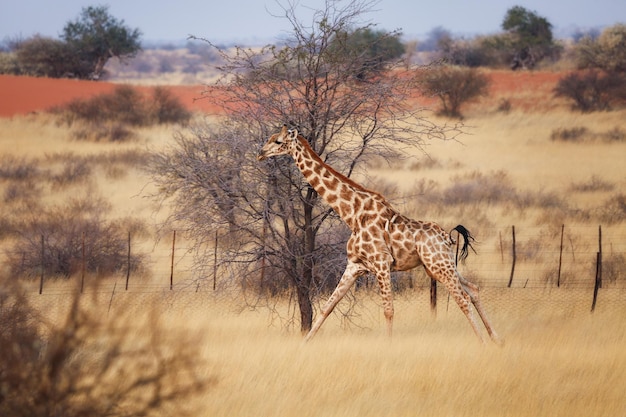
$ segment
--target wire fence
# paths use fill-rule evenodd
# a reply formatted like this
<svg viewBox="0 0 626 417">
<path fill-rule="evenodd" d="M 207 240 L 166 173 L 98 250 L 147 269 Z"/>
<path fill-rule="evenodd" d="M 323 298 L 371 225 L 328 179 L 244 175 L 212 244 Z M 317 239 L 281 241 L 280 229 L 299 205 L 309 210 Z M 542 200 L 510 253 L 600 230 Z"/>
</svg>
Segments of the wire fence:
<svg viewBox="0 0 626 417">
<path fill-rule="evenodd" d="M 626 302 L 626 231 L 623 226 L 618 228 L 582 226 L 562 227 L 507 227 L 482 230 L 478 237 L 477 254 L 458 267 L 463 275 L 480 285 L 484 303 L 500 311 L 531 313 L 539 309 L 551 309 L 564 312 L 622 308 Z M 214 259 L 208 259 L 207 264 L 215 263 L 214 267 L 205 268 L 211 273 L 202 279 L 194 278 L 191 269 L 193 248 L 182 241 L 177 242 L 175 232 L 171 240 L 153 246 L 148 256 L 152 275 L 149 279 L 133 276 L 130 267 L 116 278 L 104 279 L 92 286 L 94 278 L 88 274 L 64 280 L 56 279 L 54 283 L 45 282 L 44 270 L 37 290 L 33 284 L 27 291 L 32 301 L 62 300 L 79 291 L 96 298 L 109 310 L 119 304 L 137 307 L 162 303 L 162 308 L 166 310 L 172 306 L 201 309 L 231 299 L 243 300 L 236 283 L 223 281 L 233 279 L 219 269 L 218 240 Z M 438 291 L 434 301 L 428 288 L 433 284 L 419 267 L 414 271 L 394 274 L 394 285 L 398 293 L 407 292 L 418 304 L 427 306 L 436 301 L 438 311 L 449 308 L 450 298 L 445 290 Z M 357 284 L 356 294 L 364 287 L 377 292 L 372 276 Z M 129 236 L 129 252 L 139 250 L 130 247 L 132 241 Z"/>
</svg>

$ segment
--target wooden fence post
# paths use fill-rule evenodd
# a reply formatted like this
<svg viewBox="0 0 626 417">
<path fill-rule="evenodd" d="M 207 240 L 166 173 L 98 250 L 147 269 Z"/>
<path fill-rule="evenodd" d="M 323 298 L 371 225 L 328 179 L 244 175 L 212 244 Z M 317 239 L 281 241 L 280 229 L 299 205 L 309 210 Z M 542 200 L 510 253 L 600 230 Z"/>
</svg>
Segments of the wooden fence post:
<svg viewBox="0 0 626 417">
<path fill-rule="evenodd" d="M 512 229 L 512 265 L 509 282 L 508 283 L 508 287 L 510 288 L 513 280 L 516 262 L 516 240 L 515 231 L 515 227 L 513 224 Z"/>
<path fill-rule="evenodd" d="M 432 314 L 436 316 L 437 308 L 437 281 L 431 278 L 430 281 L 430 305 Z"/>
<path fill-rule="evenodd" d="M 597 298 L 598 290 L 600 286 L 601 262 L 601 256 L 600 252 L 597 253 L 596 264 L 596 272 L 594 288 L 593 295 L 593 299 L 591 308 L 591 312 L 594 312 L 596 304 Z"/>
<path fill-rule="evenodd" d="M 170 282 L 170 290 L 173 290 L 173 280 L 174 266 L 175 248 L 176 234 L 176 230 L 174 230 L 173 233 L 172 249 L 171 258 Z"/>
<path fill-rule="evenodd" d="M 45 261 L 45 253 L 44 240 L 44 236 L 42 233 L 41 238 L 41 274 L 40 279 L 39 294 L 42 294 L 43 288 L 44 279 Z"/>
<path fill-rule="evenodd" d="M 564 225 L 563 223 L 561 230 L 560 246 L 559 259 L 558 269 L 557 278 L 557 287 L 560 287 L 561 272 L 562 264 L 563 243 L 564 233 Z"/>
<path fill-rule="evenodd" d="M 127 273 L 126 277 L 125 290 L 128 290 L 129 279 L 130 275 L 131 261 L 131 234 L 132 233 L 128 232 L 128 244 L 127 265 Z"/>
<path fill-rule="evenodd" d="M 597 275 L 598 285 L 600 289 L 602 286 L 602 254 L 602 229 L 600 224 L 599 229 L 599 241 L 598 258 L 599 256 L 598 263 L 598 271 Z"/>
<path fill-rule="evenodd" d="M 107 314 L 109 313 L 111 308 L 114 296 L 117 283 L 116 281 L 114 284 L 114 285 L 111 296 L 107 312 Z"/>
<path fill-rule="evenodd" d="M 217 266 L 217 262 L 218 242 L 218 232 L 216 229 L 215 233 L 214 250 L 214 257 L 213 278 L 213 291 L 217 290 L 216 289 L 216 284 Z"/>
<path fill-rule="evenodd" d="M 85 233 L 84 231 L 82 232 L 81 247 L 82 256 L 81 263 L 81 279 L 80 292 L 82 295 L 84 288 L 84 283 L 86 267 L 85 250 Z"/>
</svg>

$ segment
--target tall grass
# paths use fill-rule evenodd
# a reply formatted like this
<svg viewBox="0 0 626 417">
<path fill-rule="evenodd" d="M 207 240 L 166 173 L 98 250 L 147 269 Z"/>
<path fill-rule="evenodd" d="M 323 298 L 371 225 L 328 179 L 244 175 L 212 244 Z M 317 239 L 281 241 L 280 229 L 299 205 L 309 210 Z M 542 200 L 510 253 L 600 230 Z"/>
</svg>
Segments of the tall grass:
<svg viewBox="0 0 626 417">
<path fill-rule="evenodd" d="M 392 339 L 387 338 L 377 294 L 361 292 L 352 324 L 346 323 L 339 314 L 332 314 L 318 336 L 309 344 L 303 344 L 300 334 L 282 326 L 264 310 L 235 310 L 231 301 L 213 297 L 210 293 L 189 291 L 171 295 L 130 293 L 114 298 L 108 315 L 110 293 L 103 293 L 91 307 L 104 323 L 125 319 L 125 327 L 136 330 L 141 339 L 146 333 L 143 318 L 130 318 L 149 306 L 158 306 L 161 338 L 171 334 L 195 337 L 194 344 L 185 347 L 198 349 L 192 361 L 194 374 L 209 377 L 211 384 L 192 400 L 174 402 L 194 407 L 197 416 L 229 415 L 334 416 L 443 416 L 607 415 L 619 416 L 626 405 L 622 390 L 626 379 L 626 329 L 619 320 L 626 312 L 621 302 L 600 304 L 593 316 L 588 312 L 587 298 L 562 298 L 539 291 L 527 298 L 521 289 L 509 295 L 506 289 L 501 292 L 484 292 L 483 301 L 497 329 L 507 342 L 501 347 L 480 345 L 463 315 L 455 308 L 440 305 L 436 318 L 428 311 L 428 291 L 417 291 L 396 297 L 395 333 Z M 167 370 L 178 378 L 166 386 L 174 387 L 183 382 L 186 371 L 183 365 L 173 365 Z M 51 297 L 42 299 L 34 294 L 39 309 L 56 303 Z M 290 308 L 288 300 L 282 300 L 277 307 L 286 317 Z M 166 337 L 169 348 L 165 356 L 178 353 L 176 344 Z M 128 377 L 139 375 L 140 371 L 129 365 Z M 117 310 L 128 308 L 136 313 L 126 316 Z M 562 300 L 573 300 L 573 305 L 564 304 Z M 523 299 L 534 303 L 524 307 Z"/>
</svg>

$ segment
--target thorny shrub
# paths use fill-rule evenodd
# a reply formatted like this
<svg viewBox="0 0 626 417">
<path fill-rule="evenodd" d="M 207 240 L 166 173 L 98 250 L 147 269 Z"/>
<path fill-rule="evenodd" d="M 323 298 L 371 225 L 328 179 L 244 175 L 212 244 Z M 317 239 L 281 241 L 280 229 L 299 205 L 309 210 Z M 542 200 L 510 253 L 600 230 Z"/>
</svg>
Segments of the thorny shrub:
<svg viewBox="0 0 626 417">
<path fill-rule="evenodd" d="M 106 140 L 114 142 L 126 141 L 133 138 L 133 128 L 158 124 L 187 124 L 191 118 L 191 114 L 172 92 L 162 87 L 155 87 L 149 95 L 144 94 L 135 88 L 123 85 L 118 87 L 111 93 L 99 95 L 89 99 L 77 99 L 61 107 L 54 108 L 53 112 L 60 115 L 63 122 L 71 126 L 78 122 L 79 125 L 73 135 L 76 139 L 87 140 Z"/>
<path fill-rule="evenodd" d="M 79 417 L 124 416 L 192 415 L 191 399 L 199 395 L 215 382 L 212 377 L 200 376 L 197 370 L 201 361 L 194 346 L 199 344 L 179 332 L 165 331 L 156 313 L 145 319 L 148 323 L 138 332 L 133 327 L 137 321 L 137 315 L 128 310 L 119 312 L 112 320 L 84 306 L 79 293 L 73 295 L 65 318 L 61 317 L 59 323 L 53 324 L 31 305 L 23 290 L 4 279 L 0 291 L 0 398 L 0 415 L 8 417 L 45 417 L 54 416 Z"/>
<path fill-rule="evenodd" d="M 142 222 L 118 220 L 112 221 L 105 218 L 108 207 L 106 203 L 100 199 L 73 199 L 64 205 L 45 208 L 36 208 L 13 227 L 16 232 L 16 243 L 7 254 L 7 263 L 13 276 L 37 277 L 43 269 L 48 276 L 68 277 L 82 269 L 83 265 L 87 272 L 109 275 L 128 269 L 128 233 L 139 235 L 147 232 Z M 130 257 L 130 267 L 132 271 L 140 270 L 144 262 L 144 255 L 133 252 Z"/>
</svg>

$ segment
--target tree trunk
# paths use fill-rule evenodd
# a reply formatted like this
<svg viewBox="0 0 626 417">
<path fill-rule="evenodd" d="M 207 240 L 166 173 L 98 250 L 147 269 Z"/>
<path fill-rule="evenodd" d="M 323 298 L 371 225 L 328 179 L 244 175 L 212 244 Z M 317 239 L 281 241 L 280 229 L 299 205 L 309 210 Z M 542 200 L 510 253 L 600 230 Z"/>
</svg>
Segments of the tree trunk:
<svg viewBox="0 0 626 417">
<path fill-rule="evenodd" d="M 315 232 L 313 226 L 313 213 L 314 201 L 317 197 L 317 193 L 311 188 L 309 188 L 304 203 L 304 235 L 302 276 L 297 283 L 297 288 L 298 300 L 301 316 L 301 330 L 304 334 L 311 329 L 312 325 L 313 312 L 311 300 L 311 286 L 313 282 L 313 255 L 315 248 Z"/>
<path fill-rule="evenodd" d="M 299 306 L 300 310 L 301 324 L 301 332 L 304 334 L 310 330 L 312 326 L 313 311 L 310 296 L 310 289 L 308 286 L 302 285 L 299 283 L 296 288 L 298 299 Z"/>
</svg>

